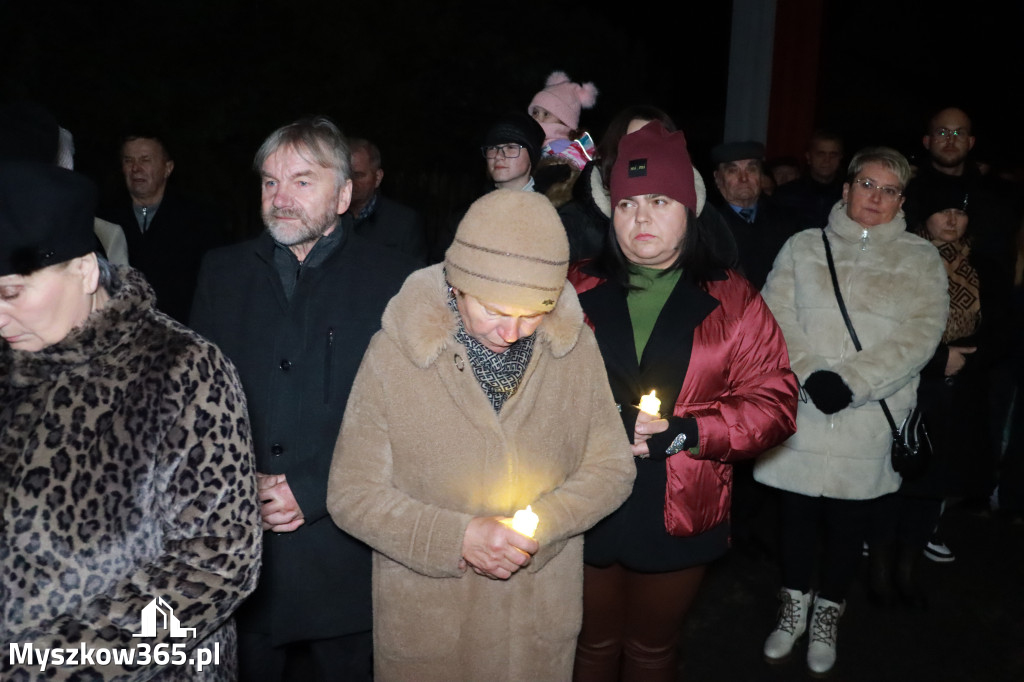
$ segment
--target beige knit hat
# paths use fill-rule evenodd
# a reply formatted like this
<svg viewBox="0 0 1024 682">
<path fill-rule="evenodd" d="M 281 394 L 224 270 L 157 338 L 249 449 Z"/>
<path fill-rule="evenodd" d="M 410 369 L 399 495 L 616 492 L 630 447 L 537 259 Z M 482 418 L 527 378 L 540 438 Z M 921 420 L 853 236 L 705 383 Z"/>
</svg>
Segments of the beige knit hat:
<svg viewBox="0 0 1024 682">
<path fill-rule="evenodd" d="M 528 191 L 500 189 L 490 192 L 473 203 L 458 226 L 453 243 L 446 252 L 445 267 L 448 284 L 487 303 L 507 305 L 546 313 L 554 308 L 566 280 L 569 255 L 568 241 L 561 220 L 551 203 L 544 195 Z"/>
</svg>

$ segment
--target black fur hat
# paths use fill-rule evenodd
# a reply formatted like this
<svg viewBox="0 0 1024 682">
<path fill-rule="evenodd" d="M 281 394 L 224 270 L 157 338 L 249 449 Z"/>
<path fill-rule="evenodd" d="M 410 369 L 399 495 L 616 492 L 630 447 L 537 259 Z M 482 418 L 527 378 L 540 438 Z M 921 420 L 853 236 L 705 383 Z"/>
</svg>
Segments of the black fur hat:
<svg viewBox="0 0 1024 682">
<path fill-rule="evenodd" d="M 499 118 L 488 130 L 483 141 L 483 146 L 493 146 L 510 143 L 519 144 L 526 148 L 530 157 L 531 165 L 531 170 L 536 170 L 545 138 L 544 131 L 540 124 L 526 113 L 516 111 L 512 111 Z"/>
<path fill-rule="evenodd" d="M 84 176 L 51 164 L 22 161 L 0 161 L 0 276 L 15 274 L 27 275 L 39 269 L 64 262 L 96 250 L 96 240 L 93 230 L 97 190 L 93 182 Z"/>
</svg>

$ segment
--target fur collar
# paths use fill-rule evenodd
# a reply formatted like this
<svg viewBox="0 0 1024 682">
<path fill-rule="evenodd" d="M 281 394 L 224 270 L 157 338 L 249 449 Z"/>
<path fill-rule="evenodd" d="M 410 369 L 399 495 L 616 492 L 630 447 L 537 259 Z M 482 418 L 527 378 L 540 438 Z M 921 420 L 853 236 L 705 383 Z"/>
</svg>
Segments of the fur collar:
<svg viewBox="0 0 1024 682">
<path fill-rule="evenodd" d="M 863 241 L 864 245 L 889 243 L 907 232 L 903 211 L 899 211 L 892 221 L 866 229 L 847 215 L 847 207 L 845 202 L 838 202 L 832 209 L 829 218 L 828 231 L 848 242 L 854 242 Z"/>
<path fill-rule="evenodd" d="M 456 345 L 455 336 L 458 326 L 458 317 L 447 307 L 447 286 L 443 273 L 443 262 L 417 271 L 410 275 L 397 295 L 388 303 L 382 318 L 382 329 L 398 346 L 406 357 L 418 367 L 425 368 L 434 363 L 445 349 Z M 573 288 L 566 282 L 556 307 L 548 314 L 537 330 L 537 341 L 546 346 L 555 357 L 561 357 L 570 352 L 577 342 L 583 323 L 583 313 Z"/>
<path fill-rule="evenodd" d="M 83 325 L 74 329 L 61 341 L 36 352 L 13 350 L 5 344 L 4 353 L 0 353 L 0 364 L 10 364 L 10 383 L 19 386 L 29 386 L 43 383 L 73 367 L 83 365 L 111 352 L 123 343 L 153 308 L 154 296 L 151 288 L 139 271 L 123 266 L 115 268 L 121 281 L 119 289 L 113 293 L 104 307 L 90 314 Z"/>
<path fill-rule="evenodd" d="M 612 214 L 610 196 L 609 191 L 603 186 L 601 174 L 597 164 L 593 162 L 589 164 L 588 177 L 590 192 L 594 204 L 606 218 L 611 219 Z"/>
</svg>

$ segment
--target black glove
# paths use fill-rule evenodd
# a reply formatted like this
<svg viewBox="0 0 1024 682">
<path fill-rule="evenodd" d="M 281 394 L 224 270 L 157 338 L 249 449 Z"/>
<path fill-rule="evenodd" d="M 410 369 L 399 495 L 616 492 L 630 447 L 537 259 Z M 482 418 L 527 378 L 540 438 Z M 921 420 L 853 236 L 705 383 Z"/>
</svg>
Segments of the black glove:
<svg viewBox="0 0 1024 682">
<path fill-rule="evenodd" d="M 803 387 L 811 400 L 818 409 L 825 414 L 833 414 L 849 406 L 852 401 L 852 392 L 837 373 L 829 370 L 819 370 L 812 373 L 804 383 Z"/>
<path fill-rule="evenodd" d="M 664 432 L 652 434 L 647 442 L 651 460 L 664 460 L 670 455 L 666 452 L 678 434 L 686 434 L 684 449 L 688 450 L 698 445 L 698 431 L 696 419 L 691 417 L 678 417 L 670 415 L 664 418 L 670 423 L 668 429 Z"/>
</svg>

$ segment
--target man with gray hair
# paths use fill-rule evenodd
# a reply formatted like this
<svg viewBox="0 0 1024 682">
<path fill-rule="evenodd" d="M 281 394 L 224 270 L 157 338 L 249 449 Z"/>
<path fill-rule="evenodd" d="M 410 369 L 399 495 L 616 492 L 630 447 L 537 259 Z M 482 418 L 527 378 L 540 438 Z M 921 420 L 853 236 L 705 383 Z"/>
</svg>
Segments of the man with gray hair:
<svg viewBox="0 0 1024 682">
<path fill-rule="evenodd" d="M 328 471 L 351 385 L 371 336 L 379 327 L 383 308 L 417 264 L 400 252 L 370 243 L 354 232 L 349 210 L 352 194 L 349 148 L 340 130 L 326 117 L 299 120 L 272 133 L 257 152 L 254 166 L 262 181 L 262 218 L 267 229 L 253 240 L 210 252 L 203 261 L 191 318 L 193 328 L 217 344 L 237 366 L 246 394 L 255 447 L 264 533 L 263 570 L 257 590 L 238 612 L 240 679 L 250 682 L 289 680 L 371 680 L 372 672 L 370 553 L 367 547 L 336 527 L 325 508 Z"/>
</svg>

